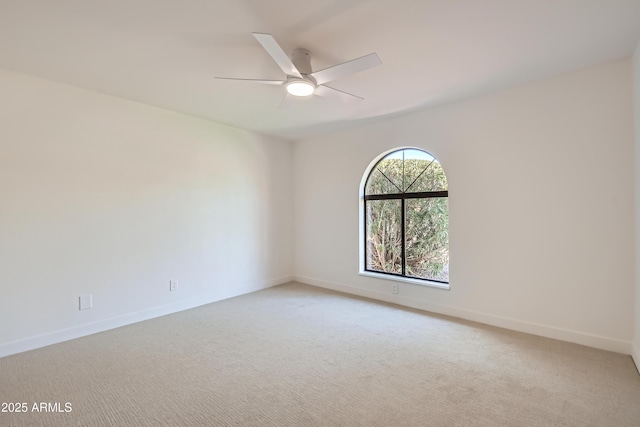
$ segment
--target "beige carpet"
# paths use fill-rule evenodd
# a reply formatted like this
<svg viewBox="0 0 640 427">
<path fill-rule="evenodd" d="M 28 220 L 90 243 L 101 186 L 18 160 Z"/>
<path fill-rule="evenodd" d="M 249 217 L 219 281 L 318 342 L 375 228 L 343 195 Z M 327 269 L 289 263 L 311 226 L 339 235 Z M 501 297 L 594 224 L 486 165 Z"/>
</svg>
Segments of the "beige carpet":
<svg viewBox="0 0 640 427">
<path fill-rule="evenodd" d="M 0 359 L 0 402 L 27 402 L 30 411 L 18 414 L 0 413 L 1 426 L 194 426 L 640 426 L 640 380 L 631 357 L 388 305 L 299 284 L 289 284 L 126 327 Z M 72 412 L 32 412 L 34 402 L 52 403 L 49 409 L 64 411 L 67 401 Z"/>
</svg>

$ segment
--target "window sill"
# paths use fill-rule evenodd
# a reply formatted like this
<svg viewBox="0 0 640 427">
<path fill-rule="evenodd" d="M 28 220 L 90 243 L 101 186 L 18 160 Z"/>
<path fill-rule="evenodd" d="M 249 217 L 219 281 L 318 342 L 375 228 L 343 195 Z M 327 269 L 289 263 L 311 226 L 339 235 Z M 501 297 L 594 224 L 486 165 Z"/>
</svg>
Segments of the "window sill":
<svg viewBox="0 0 640 427">
<path fill-rule="evenodd" d="M 443 283 L 426 280 L 395 276 L 387 274 L 383 274 L 367 271 L 360 271 L 359 275 L 394 281 L 422 286 L 434 287 L 439 289 L 450 290 L 450 285 L 446 283 Z"/>
</svg>

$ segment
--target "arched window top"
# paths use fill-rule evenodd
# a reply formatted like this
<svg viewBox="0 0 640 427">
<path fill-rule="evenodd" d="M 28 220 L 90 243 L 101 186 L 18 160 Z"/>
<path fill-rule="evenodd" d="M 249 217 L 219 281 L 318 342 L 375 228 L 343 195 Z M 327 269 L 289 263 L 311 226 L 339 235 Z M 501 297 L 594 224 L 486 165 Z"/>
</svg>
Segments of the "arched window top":
<svg viewBox="0 0 640 427">
<path fill-rule="evenodd" d="M 378 161 L 368 176 L 365 188 L 365 195 L 415 193 L 448 191 L 446 176 L 442 167 L 436 158 L 427 152 L 412 147 L 391 152 Z"/>
</svg>

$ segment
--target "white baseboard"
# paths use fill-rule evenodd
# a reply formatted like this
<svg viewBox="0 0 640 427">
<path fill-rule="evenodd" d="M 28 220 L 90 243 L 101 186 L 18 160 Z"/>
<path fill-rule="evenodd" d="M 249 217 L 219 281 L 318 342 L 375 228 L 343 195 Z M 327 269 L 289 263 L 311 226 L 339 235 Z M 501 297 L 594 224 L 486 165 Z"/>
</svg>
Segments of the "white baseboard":
<svg viewBox="0 0 640 427">
<path fill-rule="evenodd" d="M 640 344 L 639 342 L 636 342 L 632 343 L 632 351 L 631 355 L 639 374 L 640 374 Z"/>
<path fill-rule="evenodd" d="M 600 349 L 626 354 L 631 354 L 631 342 L 575 331 L 509 318 L 494 315 L 475 311 L 410 299 L 401 295 L 388 294 L 336 283 L 304 276 L 294 276 L 295 281 L 302 283 L 369 298 L 405 306 L 417 309 L 450 316 L 498 327 L 578 344 Z M 636 352 L 636 364 L 640 359 L 640 353 Z"/>
<path fill-rule="evenodd" d="M 214 295 L 201 295 L 195 298 L 190 298 L 174 303 L 143 310 L 119 316 L 55 331 L 18 340 L 0 344 L 0 357 L 3 357 L 78 338 L 162 316 L 178 312 L 271 287 L 293 281 L 293 276 L 284 276 L 279 278 L 260 283 L 249 284 L 235 288 L 233 293 L 222 295 L 218 293 Z"/>
</svg>

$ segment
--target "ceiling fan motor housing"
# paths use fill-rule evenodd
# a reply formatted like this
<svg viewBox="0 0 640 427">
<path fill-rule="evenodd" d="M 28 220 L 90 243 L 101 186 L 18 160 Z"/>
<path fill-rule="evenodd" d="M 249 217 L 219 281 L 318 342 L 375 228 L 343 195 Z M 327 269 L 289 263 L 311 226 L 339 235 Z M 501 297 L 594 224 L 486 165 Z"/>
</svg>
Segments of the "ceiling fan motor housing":
<svg viewBox="0 0 640 427">
<path fill-rule="evenodd" d="M 287 76 L 287 91 L 291 94 L 297 96 L 307 96 L 312 94 L 317 86 L 315 79 L 308 74 L 312 74 L 311 62 L 311 53 L 305 49 L 299 48 L 294 50 L 291 56 L 292 62 L 302 76 L 302 78 L 291 76 Z"/>
<path fill-rule="evenodd" d="M 312 73 L 311 62 L 311 53 L 307 50 L 302 48 L 298 48 L 293 51 L 291 58 L 292 62 L 301 74 L 308 75 Z"/>
</svg>

